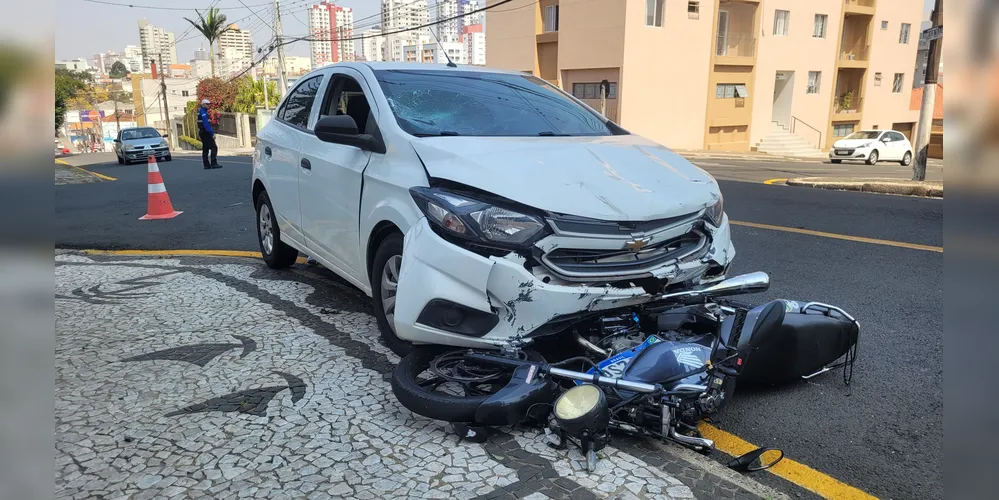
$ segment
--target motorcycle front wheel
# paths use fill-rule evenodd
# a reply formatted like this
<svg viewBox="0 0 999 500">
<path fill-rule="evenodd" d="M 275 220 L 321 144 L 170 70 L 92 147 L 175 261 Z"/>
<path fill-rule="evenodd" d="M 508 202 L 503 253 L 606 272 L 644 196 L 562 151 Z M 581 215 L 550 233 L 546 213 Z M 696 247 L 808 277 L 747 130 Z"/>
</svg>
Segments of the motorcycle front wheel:
<svg viewBox="0 0 999 500">
<path fill-rule="evenodd" d="M 402 405 L 414 413 L 428 418 L 450 422 L 468 423 L 474 421 L 475 413 L 479 406 L 510 381 L 512 370 L 470 363 L 464 360 L 464 355 L 471 352 L 467 349 L 432 347 L 419 347 L 401 359 L 393 373 L 391 383 L 394 394 Z M 545 359 L 533 351 L 523 351 L 523 358 L 541 362 Z"/>
</svg>

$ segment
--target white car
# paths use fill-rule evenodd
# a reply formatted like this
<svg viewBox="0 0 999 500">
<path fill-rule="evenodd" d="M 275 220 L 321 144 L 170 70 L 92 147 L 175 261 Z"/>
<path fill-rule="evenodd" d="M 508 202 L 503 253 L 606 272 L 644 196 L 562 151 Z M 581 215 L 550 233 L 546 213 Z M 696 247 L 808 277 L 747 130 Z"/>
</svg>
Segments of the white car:
<svg viewBox="0 0 999 500">
<path fill-rule="evenodd" d="M 511 339 L 556 333 L 574 319 L 592 312 L 640 304 L 662 292 L 722 279 L 735 254 L 718 184 L 711 176 L 667 148 L 627 132 L 570 95 L 536 77 L 514 72 L 406 63 L 344 63 L 322 67 L 302 77 L 278 107 L 273 119 L 259 132 L 253 160 L 252 195 L 257 214 L 260 249 L 269 267 L 290 267 L 302 251 L 371 296 L 385 345 L 402 354 L 414 344 L 437 344 L 486 348 L 509 345 Z"/>
<path fill-rule="evenodd" d="M 902 166 L 907 166 L 911 163 L 913 156 L 913 151 L 911 143 L 902 133 L 890 130 L 866 130 L 852 133 L 844 138 L 835 142 L 829 153 L 829 157 L 832 163 L 839 163 L 844 160 L 857 160 L 864 161 L 871 166 L 881 160 L 898 161 Z"/>
</svg>

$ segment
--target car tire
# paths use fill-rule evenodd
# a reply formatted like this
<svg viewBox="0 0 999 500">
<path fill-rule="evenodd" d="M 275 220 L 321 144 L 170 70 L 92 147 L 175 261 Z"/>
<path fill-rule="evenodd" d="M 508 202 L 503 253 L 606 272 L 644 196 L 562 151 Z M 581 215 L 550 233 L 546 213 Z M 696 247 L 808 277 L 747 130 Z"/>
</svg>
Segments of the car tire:
<svg viewBox="0 0 999 500">
<path fill-rule="evenodd" d="M 275 213 L 266 191 L 262 191 L 258 196 L 256 204 L 258 243 L 265 263 L 272 269 L 280 269 L 287 268 L 296 263 L 298 251 L 280 240 L 280 230 L 278 226 Z"/>
<path fill-rule="evenodd" d="M 467 423 L 474 423 L 476 410 L 482 403 L 491 398 L 492 394 L 484 395 L 461 396 L 429 390 L 417 382 L 417 377 L 428 368 L 431 362 L 440 355 L 457 349 L 436 346 L 423 346 L 415 348 L 400 360 L 391 377 L 391 384 L 394 394 L 402 406 L 414 413 L 428 418 L 450 422 Z M 544 362 L 544 358 L 535 351 L 526 350 L 525 354 L 530 361 Z M 463 351 L 468 349 L 458 349 Z"/>
<path fill-rule="evenodd" d="M 168 161 L 166 162 L 172 161 L 172 155 L 168 155 L 164 157 L 164 161 Z"/>
<path fill-rule="evenodd" d="M 900 162 L 901 166 L 908 166 L 911 164 L 912 158 L 912 153 L 907 151 Z"/>
<path fill-rule="evenodd" d="M 831 159 L 831 163 L 836 164 L 840 164 L 842 161 L 843 160 L 835 159 Z"/>
<path fill-rule="evenodd" d="M 118 164 L 123 164 L 125 163 L 124 159 L 120 156 L 116 155 L 117 160 Z"/>
<path fill-rule="evenodd" d="M 877 162 L 879 158 L 879 154 L 877 150 L 873 150 L 866 161 L 867 165 L 875 165 Z"/>
<path fill-rule="evenodd" d="M 123 164 L 126 165 L 131 165 L 132 163 L 131 161 L 126 158 L 123 158 Z"/>
<path fill-rule="evenodd" d="M 392 233 L 381 241 L 373 259 L 371 277 L 372 302 L 377 323 L 384 344 L 395 353 L 400 356 L 404 356 L 410 353 L 413 348 L 412 344 L 399 338 L 395 333 L 394 320 L 394 301 L 396 296 L 398 284 L 398 274 L 401 263 L 403 248 L 403 235 L 399 233 Z M 391 299 L 392 303 L 386 308 L 385 304 L 386 299 Z M 390 285 L 396 287 L 390 290 L 384 285 Z"/>
</svg>

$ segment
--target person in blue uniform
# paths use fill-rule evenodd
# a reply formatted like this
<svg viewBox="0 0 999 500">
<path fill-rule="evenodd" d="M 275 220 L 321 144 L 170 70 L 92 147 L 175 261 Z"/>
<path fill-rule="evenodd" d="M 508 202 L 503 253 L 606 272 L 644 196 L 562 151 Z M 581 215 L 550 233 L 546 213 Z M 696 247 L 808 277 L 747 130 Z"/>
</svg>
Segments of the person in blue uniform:
<svg viewBox="0 0 999 500">
<path fill-rule="evenodd" d="M 203 98 L 198 116 L 199 138 L 202 144 L 202 154 L 204 169 L 210 169 L 221 168 L 217 161 L 218 147 L 214 139 L 215 134 L 211 126 L 208 113 L 208 107 L 211 101 Z"/>
</svg>

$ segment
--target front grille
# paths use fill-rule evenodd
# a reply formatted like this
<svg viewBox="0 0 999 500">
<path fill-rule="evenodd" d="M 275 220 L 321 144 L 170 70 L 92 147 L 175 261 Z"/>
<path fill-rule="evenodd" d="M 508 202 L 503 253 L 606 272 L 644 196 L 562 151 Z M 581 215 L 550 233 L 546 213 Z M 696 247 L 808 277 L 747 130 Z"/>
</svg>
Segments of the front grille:
<svg viewBox="0 0 999 500">
<path fill-rule="evenodd" d="M 855 149 L 850 148 L 848 149 L 836 149 L 835 152 L 838 155 L 846 156 L 851 155 L 855 152 Z"/>
<path fill-rule="evenodd" d="M 707 236 L 699 231 L 695 230 L 678 237 L 652 244 L 640 250 L 620 249 L 616 250 L 602 249 L 601 250 L 558 248 L 542 256 L 542 262 L 554 273 L 568 279 L 577 278 L 589 279 L 603 277 L 623 278 L 643 275 L 662 265 L 702 251 L 707 248 Z"/>
<path fill-rule="evenodd" d="M 637 232 L 651 233 L 658 230 L 692 220 L 698 217 L 699 211 L 675 217 L 658 219 L 647 221 L 635 221 L 619 222 L 598 220 L 561 214 L 552 216 L 547 220 L 559 233 L 574 233 L 590 235 L 602 235 L 619 236 Z"/>
</svg>

